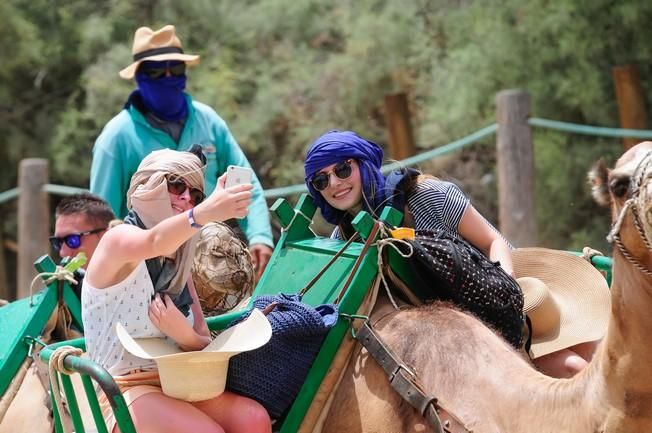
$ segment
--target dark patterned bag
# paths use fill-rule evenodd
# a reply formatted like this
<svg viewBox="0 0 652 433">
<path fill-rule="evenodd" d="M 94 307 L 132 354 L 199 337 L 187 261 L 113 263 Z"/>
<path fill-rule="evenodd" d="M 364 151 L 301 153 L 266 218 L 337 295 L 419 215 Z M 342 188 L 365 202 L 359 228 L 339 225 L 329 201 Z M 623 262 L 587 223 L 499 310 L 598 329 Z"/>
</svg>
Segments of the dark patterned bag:
<svg viewBox="0 0 652 433">
<path fill-rule="evenodd" d="M 313 307 L 302 302 L 299 295 L 260 295 L 253 301 L 253 307 L 264 311 L 273 303 L 273 308 L 266 314 L 272 328 L 272 337 L 266 345 L 254 350 L 240 353 L 230 359 L 227 376 L 226 389 L 256 400 L 266 408 L 272 418 L 280 418 L 294 401 L 302 386 L 327 334 L 337 321 L 338 315 L 337 305 L 325 304 Z M 249 314 L 245 314 L 238 322 L 245 319 Z"/>
<path fill-rule="evenodd" d="M 421 301 L 445 300 L 449 301 L 470 312 L 498 331 L 509 343 L 518 348 L 521 344 L 524 321 L 523 306 L 523 294 L 517 282 L 503 270 L 499 263 L 490 261 L 485 255 L 463 239 L 443 231 L 417 231 L 415 239 L 407 241 L 413 246 L 413 257 L 409 262 L 417 277 L 425 287 L 430 288 L 429 298 Z"/>
</svg>

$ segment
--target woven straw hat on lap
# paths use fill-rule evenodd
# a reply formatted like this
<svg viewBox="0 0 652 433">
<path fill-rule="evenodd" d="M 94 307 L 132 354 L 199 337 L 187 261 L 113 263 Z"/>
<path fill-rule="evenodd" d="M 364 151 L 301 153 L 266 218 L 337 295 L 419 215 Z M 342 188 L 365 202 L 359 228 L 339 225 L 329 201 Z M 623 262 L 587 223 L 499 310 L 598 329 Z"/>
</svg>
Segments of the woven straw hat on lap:
<svg viewBox="0 0 652 433">
<path fill-rule="evenodd" d="M 246 245 L 237 238 L 235 234 L 228 225 L 221 223 L 211 223 L 205 225 L 200 232 L 200 237 L 196 247 L 192 270 L 193 278 L 204 314 L 208 316 L 220 314 L 230 310 L 237 306 L 242 300 L 250 296 L 253 292 L 255 275 L 250 253 Z"/>
</svg>

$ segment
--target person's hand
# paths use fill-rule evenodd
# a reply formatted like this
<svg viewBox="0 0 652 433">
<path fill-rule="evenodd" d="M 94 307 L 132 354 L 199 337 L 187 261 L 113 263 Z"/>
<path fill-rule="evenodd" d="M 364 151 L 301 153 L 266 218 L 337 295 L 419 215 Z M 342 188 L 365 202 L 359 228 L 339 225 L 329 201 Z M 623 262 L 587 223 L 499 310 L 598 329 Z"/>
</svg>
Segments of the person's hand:
<svg viewBox="0 0 652 433">
<path fill-rule="evenodd" d="M 268 246 L 264 244 L 252 244 L 249 248 L 252 258 L 252 262 L 256 276 L 257 281 L 262 275 L 271 257 L 273 250 Z"/>
<path fill-rule="evenodd" d="M 157 292 L 149 307 L 149 318 L 158 329 L 166 335 L 171 338 L 179 344 L 181 344 L 191 338 L 193 331 L 192 327 L 181 312 L 176 306 L 171 298 L 166 293 L 163 298 Z"/>
<path fill-rule="evenodd" d="M 236 185 L 228 188 L 224 188 L 226 177 L 225 174 L 218 179 L 217 186 L 211 195 L 206 198 L 202 203 L 195 207 L 194 214 L 195 221 L 202 225 L 212 221 L 223 221 L 233 218 L 244 218 L 248 213 L 248 207 L 251 201 L 253 185 L 249 184 Z"/>
</svg>

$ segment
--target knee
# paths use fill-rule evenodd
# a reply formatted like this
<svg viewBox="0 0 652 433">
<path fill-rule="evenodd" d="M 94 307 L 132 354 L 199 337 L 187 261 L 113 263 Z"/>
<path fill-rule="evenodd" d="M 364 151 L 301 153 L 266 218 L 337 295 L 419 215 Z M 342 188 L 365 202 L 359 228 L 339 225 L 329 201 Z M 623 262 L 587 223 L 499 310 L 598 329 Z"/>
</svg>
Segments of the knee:
<svg viewBox="0 0 652 433">
<path fill-rule="evenodd" d="M 585 368 L 588 364 L 587 360 L 576 354 L 568 356 L 565 360 L 564 365 L 567 371 L 571 377 L 578 373 Z"/>
<path fill-rule="evenodd" d="M 245 431 L 254 433 L 271 433 L 271 420 L 267 411 L 264 407 L 254 400 L 249 400 L 247 403 L 247 407 L 242 414 L 244 427 L 242 431 Z"/>
<path fill-rule="evenodd" d="M 569 378 L 578 373 L 588 365 L 588 362 L 576 353 L 567 349 L 562 349 L 562 350 L 543 356 L 534 360 L 534 363 L 541 372 L 549 376 L 557 378 Z"/>
</svg>

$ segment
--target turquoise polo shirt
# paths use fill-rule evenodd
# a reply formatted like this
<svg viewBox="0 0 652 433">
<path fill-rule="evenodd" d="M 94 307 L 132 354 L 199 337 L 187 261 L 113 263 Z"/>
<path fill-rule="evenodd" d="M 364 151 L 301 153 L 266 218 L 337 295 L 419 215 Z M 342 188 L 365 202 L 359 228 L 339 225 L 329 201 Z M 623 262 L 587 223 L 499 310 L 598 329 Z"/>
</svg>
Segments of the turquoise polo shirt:
<svg viewBox="0 0 652 433">
<path fill-rule="evenodd" d="M 90 182 L 90 191 L 107 200 L 117 216 L 121 218 L 127 214 L 126 195 L 132 175 L 135 173 L 141 161 L 152 151 L 164 149 L 183 151 L 187 150 L 194 144 L 201 145 L 207 160 L 205 175 L 205 187 L 207 196 L 214 190 L 219 176 L 225 172 L 228 165 L 251 167 L 250 164 L 228 128 L 225 121 L 209 106 L 192 100 L 190 96 L 186 95 L 189 107 L 188 115 L 178 144 L 166 133 L 150 125 L 142 114 L 132 105 L 124 109 L 106 124 L 94 145 Z M 250 244 L 262 243 L 272 247 L 273 243 L 268 211 L 261 184 L 254 174 L 252 182 L 254 187 L 252 201 L 247 217 L 238 221 Z"/>
</svg>

